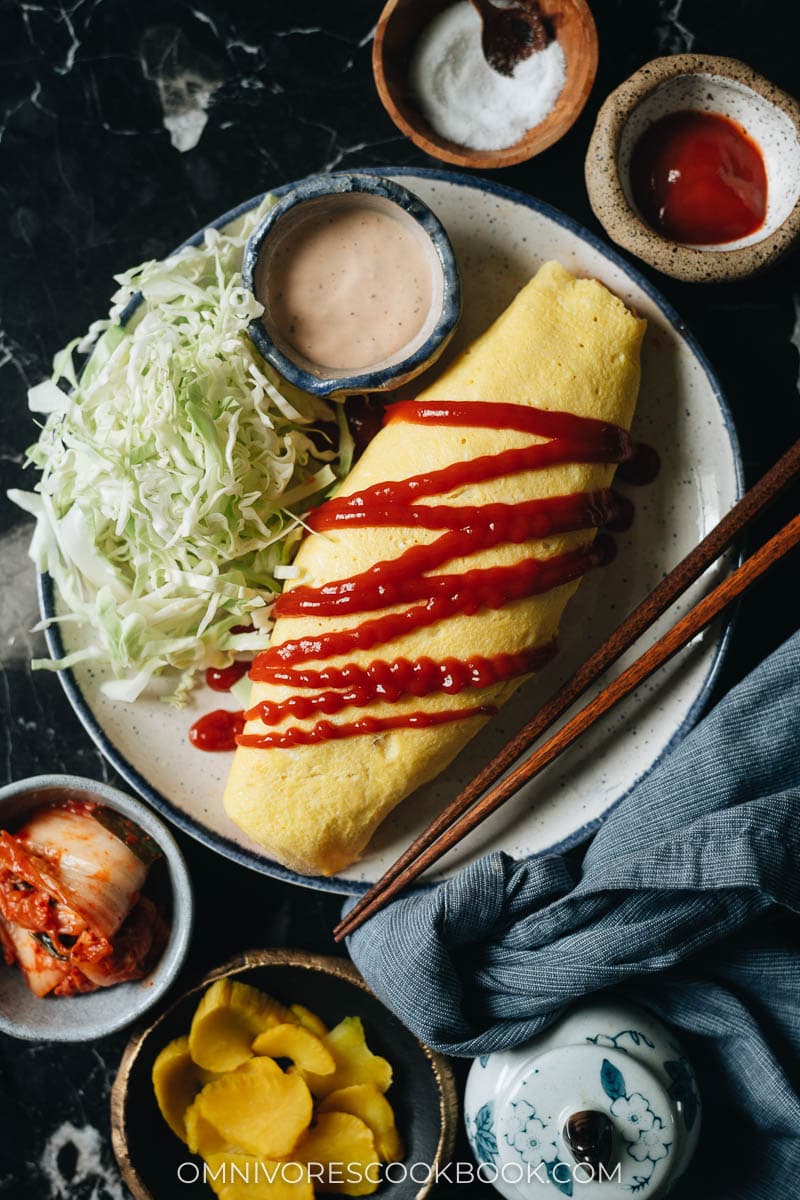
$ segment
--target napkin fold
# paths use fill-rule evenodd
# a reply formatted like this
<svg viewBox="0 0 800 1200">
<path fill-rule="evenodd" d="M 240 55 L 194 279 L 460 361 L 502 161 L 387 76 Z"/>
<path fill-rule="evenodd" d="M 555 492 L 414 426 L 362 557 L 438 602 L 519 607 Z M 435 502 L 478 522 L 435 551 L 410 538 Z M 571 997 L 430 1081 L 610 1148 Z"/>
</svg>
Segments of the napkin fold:
<svg viewBox="0 0 800 1200">
<path fill-rule="evenodd" d="M 765 1200 L 800 1194 L 800 684 L 800 631 L 739 685 L 614 809 L 582 857 L 549 854 L 517 863 L 500 852 L 481 859 L 435 889 L 414 892 L 394 902 L 347 939 L 350 953 L 373 991 L 422 1039 L 445 1054 L 475 1056 L 521 1044 L 550 1025 L 572 1002 L 612 986 L 651 1009 L 680 1031 L 697 1069 L 705 1106 L 704 1127 L 696 1159 L 674 1193 L 676 1200 Z"/>
</svg>

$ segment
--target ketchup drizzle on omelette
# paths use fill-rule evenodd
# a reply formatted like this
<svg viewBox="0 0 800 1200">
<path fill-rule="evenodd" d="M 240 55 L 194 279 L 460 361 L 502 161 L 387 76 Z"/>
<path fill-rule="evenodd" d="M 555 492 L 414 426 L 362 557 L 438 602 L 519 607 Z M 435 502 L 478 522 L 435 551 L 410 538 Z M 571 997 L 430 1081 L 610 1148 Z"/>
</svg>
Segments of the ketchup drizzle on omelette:
<svg viewBox="0 0 800 1200">
<path fill-rule="evenodd" d="M 283 642 L 260 653 L 251 666 L 250 679 L 318 691 L 310 695 L 294 694 L 282 701 L 262 701 L 243 715 L 273 726 L 290 717 L 303 720 L 317 712 L 329 715 L 347 708 L 366 709 L 372 704 L 441 692 L 453 694 L 525 675 L 542 666 L 556 652 L 553 644 L 487 658 L 374 660 L 368 665 L 325 666 L 325 661 L 357 650 L 366 650 L 458 614 L 472 615 L 483 608 L 498 609 L 517 599 L 544 592 L 580 577 L 590 568 L 608 562 L 614 554 L 614 542 L 603 534 L 587 545 L 549 558 L 526 557 L 511 565 L 477 568 L 460 573 L 433 573 L 448 562 L 503 544 L 516 544 L 561 533 L 604 526 L 624 527 L 629 505 L 608 489 L 508 504 L 494 503 L 479 506 L 416 504 L 419 499 L 443 495 L 464 486 L 565 463 L 621 463 L 633 457 L 630 435 L 616 425 L 590 418 L 509 403 L 404 401 L 392 405 L 385 422 L 516 430 L 549 440 L 450 465 L 400 481 L 382 483 L 325 503 L 308 519 L 311 529 L 319 532 L 346 526 L 442 529 L 439 537 L 358 574 L 316 587 L 300 585 L 282 594 L 274 604 L 274 617 L 366 614 L 405 604 L 400 611 L 372 617 L 343 629 Z M 258 748 L 289 747 L 407 727 L 422 728 L 495 713 L 494 704 L 480 704 L 439 711 L 417 711 L 387 716 L 363 715 L 345 724 L 322 720 L 308 728 L 298 726 L 235 736 L 239 745 Z"/>
<path fill-rule="evenodd" d="M 206 669 L 205 678 L 206 685 L 209 689 L 219 692 L 229 692 L 235 684 L 248 673 L 250 663 L 246 661 L 235 661 L 226 667 L 214 667 Z"/>
</svg>

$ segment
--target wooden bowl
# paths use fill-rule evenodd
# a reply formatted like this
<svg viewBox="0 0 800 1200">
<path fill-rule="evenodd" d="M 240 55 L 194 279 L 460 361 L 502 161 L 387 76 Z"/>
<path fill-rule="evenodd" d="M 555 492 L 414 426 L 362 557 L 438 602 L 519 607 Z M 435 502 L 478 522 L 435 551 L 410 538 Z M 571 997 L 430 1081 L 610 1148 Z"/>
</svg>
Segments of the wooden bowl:
<svg viewBox="0 0 800 1200">
<path fill-rule="evenodd" d="M 385 1174 L 374 1200 L 422 1200 L 430 1191 L 438 1169 L 448 1162 L 453 1150 L 458 1111 L 455 1082 L 447 1060 L 416 1039 L 370 990 L 348 959 L 318 955 L 300 950 L 268 949 L 245 953 L 213 971 L 173 1003 L 156 1021 L 133 1036 L 123 1055 L 111 1095 L 112 1145 L 125 1185 L 136 1200 L 213 1200 L 212 1190 L 202 1180 L 201 1163 L 170 1130 L 159 1113 L 152 1086 L 152 1066 L 158 1054 L 171 1040 L 187 1033 L 202 992 L 217 979 L 228 977 L 259 987 L 286 1004 L 301 1003 L 317 1012 L 330 1027 L 351 1014 L 362 1018 L 370 1047 L 391 1062 L 395 1075 L 389 1094 L 405 1149 L 405 1161 Z"/>
<path fill-rule="evenodd" d="M 495 150 L 473 150 L 443 138 L 432 129 L 418 108 L 408 86 L 408 67 L 417 41 L 422 31 L 439 12 L 452 4 L 454 0 L 388 0 L 377 24 L 373 45 L 373 72 L 379 96 L 390 117 L 400 130 L 429 155 L 457 166 L 478 169 L 495 169 L 513 165 L 532 158 L 559 140 L 574 124 L 588 99 L 596 74 L 598 58 L 597 30 L 586 0 L 540 0 L 540 11 L 550 24 L 563 50 L 566 61 L 566 82 L 553 110 L 512 146 Z"/>
</svg>

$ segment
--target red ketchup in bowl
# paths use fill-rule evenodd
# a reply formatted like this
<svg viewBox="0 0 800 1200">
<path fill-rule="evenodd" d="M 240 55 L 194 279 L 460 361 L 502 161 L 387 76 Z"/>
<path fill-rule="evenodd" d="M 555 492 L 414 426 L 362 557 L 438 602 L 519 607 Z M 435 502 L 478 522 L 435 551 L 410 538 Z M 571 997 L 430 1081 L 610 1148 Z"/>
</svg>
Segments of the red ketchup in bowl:
<svg viewBox="0 0 800 1200">
<path fill-rule="evenodd" d="M 631 186 L 635 202 L 648 224 L 670 240 L 689 245 L 721 245 L 744 238 L 757 231 L 765 220 L 767 205 L 767 177 L 761 150 L 738 123 L 724 116 L 710 112 L 686 110 L 674 112 L 654 122 L 635 143 L 631 160 Z"/>
</svg>

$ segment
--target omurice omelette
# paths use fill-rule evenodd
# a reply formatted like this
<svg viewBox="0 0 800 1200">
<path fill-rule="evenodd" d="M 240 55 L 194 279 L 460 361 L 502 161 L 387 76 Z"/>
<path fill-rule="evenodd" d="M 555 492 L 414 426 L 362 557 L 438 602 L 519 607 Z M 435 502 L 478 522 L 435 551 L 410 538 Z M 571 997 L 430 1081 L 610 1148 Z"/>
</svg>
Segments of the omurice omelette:
<svg viewBox="0 0 800 1200">
<path fill-rule="evenodd" d="M 604 544 L 595 533 L 615 512 L 611 484 L 617 463 L 631 454 L 628 433 L 639 389 L 639 356 L 645 325 L 595 279 L 576 279 L 556 261 L 545 264 L 494 324 L 414 400 L 389 405 L 386 421 L 333 498 L 316 510 L 296 559 L 298 571 L 276 603 L 270 645 L 251 666 L 251 701 L 225 793 L 225 808 L 233 820 L 277 860 L 300 873 L 332 875 L 359 858 L 382 819 L 406 796 L 442 771 L 523 680 L 552 655 L 561 613 L 586 571 L 603 560 Z"/>
</svg>

